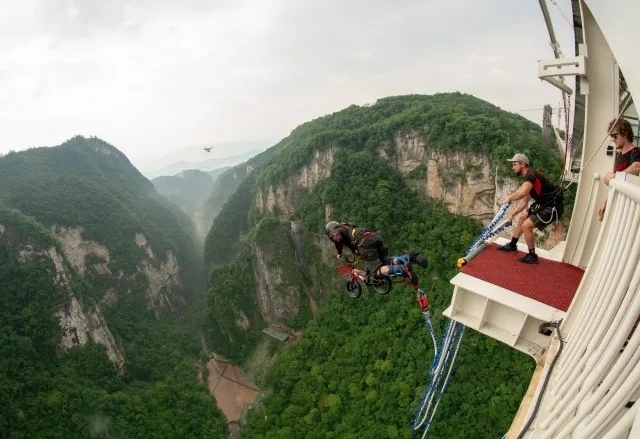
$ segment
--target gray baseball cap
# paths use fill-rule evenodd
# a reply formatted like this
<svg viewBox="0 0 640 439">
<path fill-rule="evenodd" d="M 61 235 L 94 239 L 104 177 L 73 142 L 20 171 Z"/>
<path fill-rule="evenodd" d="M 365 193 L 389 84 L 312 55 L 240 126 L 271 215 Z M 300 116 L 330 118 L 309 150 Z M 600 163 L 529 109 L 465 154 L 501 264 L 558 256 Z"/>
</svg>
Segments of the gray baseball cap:
<svg viewBox="0 0 640 439">
<path fill-rule="evenodd" d="M 528 158 L 526 155 L 519 153 L 518 153 L 514 155 L 512 159 L 508 159 L 507 161 L 512 162 L 521 162 L 527 165 L 530 163 Z"/>
</svg>

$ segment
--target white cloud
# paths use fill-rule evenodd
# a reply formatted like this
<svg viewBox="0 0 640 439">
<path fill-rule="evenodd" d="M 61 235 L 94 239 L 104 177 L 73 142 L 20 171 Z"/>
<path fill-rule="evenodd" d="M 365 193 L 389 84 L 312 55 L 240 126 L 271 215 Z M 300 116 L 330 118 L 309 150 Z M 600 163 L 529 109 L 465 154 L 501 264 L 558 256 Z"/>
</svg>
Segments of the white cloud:
<svg viewBox="0 0 640 439">
<path fill-rule="evenodd" d="M 144 167 L 143 156 L 164 155 L 188 146 L 234 142 L 277 141 L 303 122 L 348 106 L 367 103 L 388 95 L 460 90 L 484 98 L 510 111 L 528 109 L 521 114 L 539 123 L 544 103 L 557 104 L 559 92 L 537 79 L 536 60 L 552 57 L 541 12 L 535 2 L 515 2 L 511 0 L 391 1 L 279 0 L 267 2 L 256 0 L 231 1 L 187 0 L 182 3 L 165 0 L 114 1 L 98 3 L 75 0 L 27 0 L 12 3 L 0 18 L 0 152 L 36 146 L 58 144 L 76 134 L 96 135 L 120 148 L 138 165 Z M 555 22 L 566 54 L 572 53 L 571 33 L 562 16 Z"/>
</svg>

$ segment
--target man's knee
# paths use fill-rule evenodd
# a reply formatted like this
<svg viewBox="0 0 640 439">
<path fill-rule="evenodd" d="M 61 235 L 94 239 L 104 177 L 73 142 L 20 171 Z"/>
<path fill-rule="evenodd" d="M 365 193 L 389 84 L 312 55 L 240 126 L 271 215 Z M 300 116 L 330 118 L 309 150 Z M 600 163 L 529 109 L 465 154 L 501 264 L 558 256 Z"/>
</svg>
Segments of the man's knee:
<svg viewBox="0 0 640 439">
<path fill-rule="evenodd" d="M 522 223 L 522 227 L 524 231 L 529 231 L 527 232 L 533 231 L 536 227 L 536 226 L 531 219 L 532 218 L 526 218 L 526 220 Z"/>
</svg>

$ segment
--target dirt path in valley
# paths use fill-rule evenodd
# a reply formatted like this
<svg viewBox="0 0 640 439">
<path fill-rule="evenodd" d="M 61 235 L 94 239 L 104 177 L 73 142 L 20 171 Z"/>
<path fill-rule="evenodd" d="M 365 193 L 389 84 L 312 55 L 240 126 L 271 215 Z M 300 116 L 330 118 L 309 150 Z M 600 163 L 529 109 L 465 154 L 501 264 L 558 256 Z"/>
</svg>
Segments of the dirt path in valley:
<svg viewBox="0 0 640 439">
<path fill-rule="evenodd" d="M 223 413 L 232 432 L 236 429 L 230 425 L 238 422 L 246 405 L 252 404 L 260 393 L 258 388 L 246 378 L 239 366 L 228 361 L 208 351 L 202 334 L 200 334 L 201 344 L 203 350 L 209 358 L 206 365 L 208 373 L 207 376 L 207 384 L 210 394 L 213 395 L 219 408 Z"/>
</svg>

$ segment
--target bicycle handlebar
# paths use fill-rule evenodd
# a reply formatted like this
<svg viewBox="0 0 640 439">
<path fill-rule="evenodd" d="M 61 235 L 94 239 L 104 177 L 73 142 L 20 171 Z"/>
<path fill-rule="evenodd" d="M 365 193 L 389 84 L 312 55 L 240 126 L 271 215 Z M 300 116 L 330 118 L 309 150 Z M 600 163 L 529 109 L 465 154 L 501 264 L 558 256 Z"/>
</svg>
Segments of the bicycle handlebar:
<svg viewBox="0 0 640 439">
<path fill-rule="evenodd" d="M 350 264 L 353 265 L 354 265 L 361 260 L 359 255 L 355 255 L 351 254 L 349 257 L 349 255 L 345 255 L 345 261 Z"/>
</svg>

